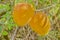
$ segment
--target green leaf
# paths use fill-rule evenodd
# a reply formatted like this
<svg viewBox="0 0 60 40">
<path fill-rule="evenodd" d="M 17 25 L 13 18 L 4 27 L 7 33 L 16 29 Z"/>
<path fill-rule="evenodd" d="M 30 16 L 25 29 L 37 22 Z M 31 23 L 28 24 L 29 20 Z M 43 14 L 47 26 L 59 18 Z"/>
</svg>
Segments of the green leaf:
<svg viewBox="0 0 60 40">
<path fill-rule="evenodd" d="M 32 4 L 34 7 L 35 9 L 35 2 L 34 4 L 33 0 L 27 0 L 27 3 Z"/>
<path fill-rule="evenodd" d="M 1 32 L 3 27 L 1 25 L 0 28 L 0 32 Z"/>
<path fill-rule="evenodd" d="M 8 35 L 8 32 L 7 31 L 3 31 L 2 34 L 4 36 Z"/>
<path fill-rule="evenodd" d="M 15 4 L 23 2 L 25 2 L 25 0 L 15 0 Z"/>
<path fill-rule="evenodd" d="M 60 4 L 57 4 L 58 7 L 60 7 Z"/>
<path fill-rule="evenodd" d="M 51 36 L 51 38 L 56 39 L 56 34 L 57 36 L 56 32 L 57 34 L 57 30 L 53 30 L 49 32 L 48 36 Z"/>
<path fill-rule="evenodd" d="M 58 0 L 52 0 L 53 3 L 58 3 Z"/>
<path fill-rule="evenodd" d="M 13 28 L 13 24 L 12 24 L 11 20 L 7 20 L 5 23 L 7 29 L 10 30 Z"/>
<path fill-rule="evenodd" d="M 56 7 L 52 8 L 49 12 L 50 15 L 54 15 L 57 14 L 57 13 L 59 9 L 59 8 L 56 4 Z"/>
<path fill-rule="evenodd" d="M 46 1 L 44 0 L 39 0 L 40 3 L 44 3 Z"/>
<path fill-rule="evenodd" d="M 38 36 L 38 40 L 43 40 L 44 37 Z"/>
<path fill-rule="evenodd" d="M 8 26 L 8 30 L 12 30 L 12 26 Z"/>
<path fill-rule="evenodd" d="M 60 15 L 59 13 L 58 18 L 60 21 Z"/>
<path fill-rule="evenodd" d="M 7 11 L 9 12 L 5 12 L 7 13 L 3 16 L 6 17 L 7 21 L 11 16 L 11 11 Z"/>
<path fill-rule="evenodd" d="M 32 3 L 34 1 L 32 0 L 27 0 L 28 3 Z"/>
<path fill-rule="evenodd" d="M 10 9 L 9 5 L 0 4 L 0 12 L 2 10 L 6 10 L 6 11 L 10 10 Z"/>
</svg>

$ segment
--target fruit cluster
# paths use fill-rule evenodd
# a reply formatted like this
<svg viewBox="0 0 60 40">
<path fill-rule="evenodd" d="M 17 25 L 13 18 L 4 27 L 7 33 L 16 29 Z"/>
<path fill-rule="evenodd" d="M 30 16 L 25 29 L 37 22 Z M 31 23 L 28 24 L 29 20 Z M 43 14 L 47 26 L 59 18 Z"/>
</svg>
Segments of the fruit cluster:
<svg viewBox="0 0 60 40">
<path fill-rule="evenodd" d="M 49 19 L 45 13 L 41 12 L 35 12 L 35 10 L 33 6 L 33 5 L 26 3 L 20 3 L 16 5 L 15 4 L 14 9 L 12 15 L 13 15 L 13 19 L 16 24 L 21 27 L 26 25 L 29 24 L 32 30 L 33 30 L 37 33 L 43 36 L 44 35 L 45 35 L 49 32 L 50 28 L 50 23 Z"/>
</svg>

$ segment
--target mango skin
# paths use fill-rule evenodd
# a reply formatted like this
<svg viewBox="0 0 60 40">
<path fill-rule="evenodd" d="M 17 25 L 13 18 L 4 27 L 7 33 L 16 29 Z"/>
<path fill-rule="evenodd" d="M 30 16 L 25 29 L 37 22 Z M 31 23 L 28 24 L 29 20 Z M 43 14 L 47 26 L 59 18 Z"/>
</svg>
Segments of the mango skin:
<svg viewBox="0 0 60 40">
<path fill-rule="evenodd" d="M 50 29 L 50 21 L 46 14 L 42 12 L 36 12 L 36 13 L 32 19 L 29 23 L 30 26 L 33 31 L 34 31 L 41 36 L 43 36 L 47 35 Z"/>
<path fill-rule="evenodd" d="M 14 22 L 19 26 L 24 26 L 29 23 L 29 22 L 33 16 L 34 14 L 34 9 L 33 5 L 25 3 L 18 3 L 20 4 L 16 4 L 14 7 L 13 13 L 12 14 Z"/>
</svg>

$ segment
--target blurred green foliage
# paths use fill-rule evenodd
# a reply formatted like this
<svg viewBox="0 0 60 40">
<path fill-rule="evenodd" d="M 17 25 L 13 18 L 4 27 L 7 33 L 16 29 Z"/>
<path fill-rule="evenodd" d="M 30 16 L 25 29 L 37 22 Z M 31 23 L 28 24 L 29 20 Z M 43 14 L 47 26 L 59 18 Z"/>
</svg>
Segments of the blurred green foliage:
<svg viewBox="0 0 60 40">
<path fill-rule="evenodd" d="M 8 32 L 7 31 L 3 31 L 2 34 L 4 36 L 8 35 Z"/>
<path fill-rule="evenodd" d="M 2 30 L 2 26 L 0 26 L 0 33 Z"/>
<path fill-rule="evenodd" d="M 0 4 L 0 12 L 5 11 L 11 10 L 10 9 L 10 7 L 8 5 Z"/>
<path fill-rule="evenodd" d="M 49 34 L 44 37 L 39 36 L 38 39 L 39 40 L 45 40 L 43 39 L 52 40 L 50 39 L 55 40 L 60 40 L 60 37 L 57 36 L 60 36 L 60 30 L 57 28 L 60 28 L 60 24 L 59 26 L 60 22 L 58 22 L 58 20 L 60 21 L 60 3 L 59 5 L 60 1 L 60 0 L 50 0 L 52 1 L 48 0 L 38 0 L 38 4 L 36 7 L 36 0 L 15 0 L 14 3 L 15 4 L 20 3 L 24 2 L 23 3 L 27 1 L 27 3 L 33 4 L 35 8 L 37 7 L 37 9 L 44 8 L 46 8 L 48 5 L 48 7 L 53 4 L 56 4 L 56 6 L 51 8 L 50 10 L 49 8 L 49 12 L 48 15 L 52 23 L 50 24 L 52 25 L 51 28 L 52 28 L 50 32 L 48 33 Z M 16 24 L 13 22 L 12 13 L 13 8 L 11 11 L 11 7 L 10 3 L 5 3 L 7 4 L 0 4 L 0 17 L 1 17 L 0 20 L 0 32 L 1 34 L 0 35 L 6 36 L 10 34 L 8 33 L 14 28 L 12 27 L 16 27 Z M 55 19 L 56 20 L 56 18 L 56 17 L 59 18 L 57 19 L 57 23 L 54 22 Z M 56 16 L 55 18 L 54 20 L 53 18 L 53 16 Z M 3 15 L 3 11 L 5 14 Z M 14 0 L 10 0 L 12 1 Z M 13 6 L 12 5 L 12 7 L 13 7 Z M 43 11 L 44 11 L 44 10 L 43 9 Z M 54 24 L 55 24 L 55 25 L 54 26 Z M 57 26 L 57 24 L 58 24 L 58 25 Z M 1 15 L 2 15 L 2 16 L 1 16 Z"/>
</svg>

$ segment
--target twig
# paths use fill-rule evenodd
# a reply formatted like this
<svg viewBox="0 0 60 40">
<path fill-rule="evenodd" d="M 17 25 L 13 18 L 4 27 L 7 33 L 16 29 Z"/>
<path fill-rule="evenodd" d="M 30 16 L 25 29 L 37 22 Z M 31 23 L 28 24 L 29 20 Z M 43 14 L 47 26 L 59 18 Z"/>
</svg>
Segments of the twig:
<svg viewBox="0 0 60 40">
<path fill-rule="evenodd" d="M 19 28 L 20 27 L 16 27 L 16 28 L 12 36 L 11 40 L 14 40 L 14 36 L 15 37 L 17 32 Z"/>
<path fill-rule="evenodd" d="M 38 0 L 36 0 L 36 4 L 35 2 L 36 8 L 38 5 Z"/>
<path fill-rule="evenodd" d="M 49 9 L 56 6 L 56 4 L 52 4 L 51 6 L 47 6 L 46 8 L 39 9 L 35 11 L 42 11 L 48 9 Z"/>
<path fill-rule="evenodd" d="M 28 38 L 28 37 L 30 34 L 31 30 L 29 30 L 30 28 L 29 26 L 28 31 L 28 33 L 24 39 L 23 40 Z"/>
</svg>

